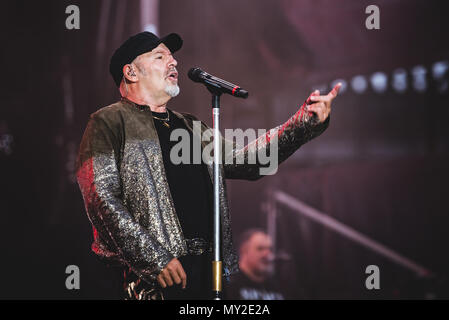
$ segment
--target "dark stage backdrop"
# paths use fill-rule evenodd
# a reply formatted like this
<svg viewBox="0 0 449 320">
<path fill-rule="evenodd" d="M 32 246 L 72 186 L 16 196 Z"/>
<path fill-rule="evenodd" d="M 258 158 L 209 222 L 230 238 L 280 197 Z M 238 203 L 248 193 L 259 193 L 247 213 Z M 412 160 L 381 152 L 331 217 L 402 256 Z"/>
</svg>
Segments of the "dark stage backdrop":
<svg viewBox="0 0 449 320">
<path fill-rule="evenodd" d="M 116 298 L 119 288 L 116 271 L 106 268 L 90 251 L 91 229 L 74 176 L 74 161 L 89 114 L 118 100 L 119 94 L 108 72 L 109 59 L 113 51 L 128 37 L 143 30 L 144 19 L 152 20 L 161 36 L 174 31 L 182 35 L 185 45 L 177 55 L 181 94 L 169 103 L 170 108 L 195 114 L 211 126 L 210 96 L 204 88 L 189 81 L 185 73 L 193 66 L 199 66 L 211 73 L 239 84 L 251 93 L 247 100 L 222 97 L 222 128 L 269 129 L 287 120 L 314 88 L 326 93 L 337 79 L 345 83 L 341 95 L 334 101 L 330 127 L 323 135 L 303 147 L 281 166 L 277 175 L 266 177 L 256 182 L 227 181 L 235 237 L 250 227 L 268 227 L 264 205 L 268 198 L 267 190 L 283 191 L 424 266 L 435 273 L 435 278 L 425 279 L 278 203 L 276 250 L 282 254 L 275 267 L 283 288 L 289 298 L 448 298 L 449 199 L 449 99 L 448 94 L 449 44 L 446 40 L 449 32 L 446 1 L 379 0 L 375 3 L 380 9 L 380 30 L 367 30 L 365 9 L 372 2 L 351 0 L 211 1 L 198 0 L 130 1 L 19 1 L 5 1 L 1 16 L 2 48 L 2 106 L 0 110 L 1 277 L 0 298 Z M 379 266 L 381 273 L 381 290 L 368 291 L 365 287 L 365 267 L 372 264 Z M 81 272 L 81 290 L 66 290 L 67 265 L 77 265 Z M 67 5 L 80 7 L 80 30 L 68 30 L 65 25 Z"/>
</svg>

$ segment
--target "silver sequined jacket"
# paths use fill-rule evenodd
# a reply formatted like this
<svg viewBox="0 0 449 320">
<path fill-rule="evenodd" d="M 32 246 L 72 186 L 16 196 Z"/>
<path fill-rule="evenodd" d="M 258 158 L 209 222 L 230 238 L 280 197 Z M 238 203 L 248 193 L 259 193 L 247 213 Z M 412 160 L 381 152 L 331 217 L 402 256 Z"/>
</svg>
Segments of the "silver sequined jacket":
<svg viewBox="0 0 449 320">
<path fill-rule="evenodd" d="M 161 150 L 151 111 L 126 100 L 121 101 L 101 109 L 91 115 L 81 143 L 77 161 L 77 179 L 84 201 L 87 214 L 93 227 L 94 239 L 92 246 L 93 252 L 111 264 L 117 263 L 130 269 L 142 279 L 152 284 L 161 270 L 172 258 L 185 255 L 187 249 L 165 175 Z M 329 117 L 325 122 L 318 124 L 316 118 L 308 117 L 303 105 L 286 123 L 271 130 L 243 148 L 232 147 L 232 157 L 242 156 L 246 159 L 259 150 L 268 148 L 271 140 L 278 136 L 278 162 L 281 163 L 303 144 L 322 133 L 328 127 Z M 225 276 L 238 271 L 238 258 L 233 248 L 231 234 L 231 223 L 226 194 L 226 185 L 222 178 L 255 180 L 261 177 L 258 164 L 229 164 L 223 161 L 219 186 L 222 235 L 222 257 Z M 191 131 L 195 118 L 191 114 L 173 113 L 182 119 Z M 212 180 L 213 164 L 208 164 L 209 172 Z M 208 126 L 201 122 L 201 131 L 207 130 Z M 223 139 L 223 145 L 231 143 Z"/>
</svg>

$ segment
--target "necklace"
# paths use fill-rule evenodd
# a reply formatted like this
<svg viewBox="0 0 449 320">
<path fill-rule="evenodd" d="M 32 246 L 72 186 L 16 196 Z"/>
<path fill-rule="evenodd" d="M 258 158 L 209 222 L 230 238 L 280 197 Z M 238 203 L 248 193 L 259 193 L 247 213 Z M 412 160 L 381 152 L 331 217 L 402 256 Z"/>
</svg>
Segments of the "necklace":
<svg viewBox="0 0 449 320">
<path fill-rule="evenodd" d="M 167 110 L 167 117 L 165 119 L 163 118 L 156 117 L 153 113 L 153 118 L 159 120 L 163 121 L 163 124 L 168 128 L 171 126 L 167 123 L 169 120 L 169 113 Z"/>
</svg>

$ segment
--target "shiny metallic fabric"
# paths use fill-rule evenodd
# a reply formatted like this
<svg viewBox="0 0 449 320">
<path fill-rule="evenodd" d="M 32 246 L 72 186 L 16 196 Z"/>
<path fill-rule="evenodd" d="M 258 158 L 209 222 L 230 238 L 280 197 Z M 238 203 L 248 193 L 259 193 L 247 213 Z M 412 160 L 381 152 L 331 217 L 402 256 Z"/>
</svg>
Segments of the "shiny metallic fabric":
<svg viewBox="0 0 449 320">
<path fill-rule="evenodd" d="M 126 100 L 123 100 L 99 110 L 91 115 L 80 146 L 77 163 L 77 179 L 84 201 L 87 214 L 93 226 L 94 238 L 92 250 L 111 265 L 115 263 L 129 268 L 143 281 L 156 287 L 156 278 L 164 266 L 173 258 L 188 254 L 186 242 L 175 209 L 167 181 L 160 146 L 151 111 L 148 107 L 143 107 Z M 222 146 L 232 144 L 232 153 L 223 156 L 232 157 L 242 156 L 245 160 L 262 149 L 268 150 L 271 141 L 278 139 L 278 158 L 279 164 L 289 156 L 303 144 L 322 133 L 329 125 L 329 118 L 323 123 L 317 125 L 316 120 L 307 116 L 304 105 L 287 122 L 265 134 L 243 148 L 237 148 L 233 142 L 222 139 Z M 238 258 L 232 245 L 231 220 L 227 200 L 224 178 L 256 180 L 262 177 L 259 170 L 260 164 L 226 164 L 221 164 L 221 174 L 219 183 L 222 236 L 222 258 L 225 277 L 238 271 Z M 189 114 L 173 113 L 182 119 L 189 129 L 193 131 L 193 121 L 197 119 Z M 156 293 L 147 288 L 145 292 L 138 292 L 132 296 L 137 297 L 141 294 L 146 297 Z M 212 163 L 207 163 L 208 169 L 213 180 L 213 168 Z M 211 128 L 202 123 L 201 128 L 202 132 Z M 129 291 L 134 293 L 135 286 Z M 202 142 L 203 148 L 207 142 Z"/>
<path fill-rule="evenodd" d="M 186 239 L 187 250 L 189 255 L 202 255 L 203 253 L 210 252 L 210 254 L 213 250 L 212 243 L 201 238 L 194 238 L 192 239 Z"/>
<path fill-rule="evenodd" d="M 162 290 L 157 286 L 152 287 L 148 285 L 145 281 L 140 278 L 134 281 L 127 283 L 124 287 L 124 300 L 164 300 L 164 296 Z"/>
</svg>

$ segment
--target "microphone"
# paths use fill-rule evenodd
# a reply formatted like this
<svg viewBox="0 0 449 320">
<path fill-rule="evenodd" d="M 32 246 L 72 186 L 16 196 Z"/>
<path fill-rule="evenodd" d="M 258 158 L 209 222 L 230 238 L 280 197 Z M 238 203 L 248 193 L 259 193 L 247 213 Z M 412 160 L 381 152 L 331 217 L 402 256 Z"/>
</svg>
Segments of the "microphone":
<svg viewBox="0 0 449 320">
<path fill-rule="evenodd" d="M 188 76 L 191 80 L 195 82 L 202 83 L 209 87 L 210 86 L 214 87 L 214 89 L 219 89 L 221 92 L 230 94 L 236 97 L 243 98 L 248 98 L 248 92 L 236 85 L 211 75 L 197 67 L 191 68 L 188 72 Z"/>
</svg>

